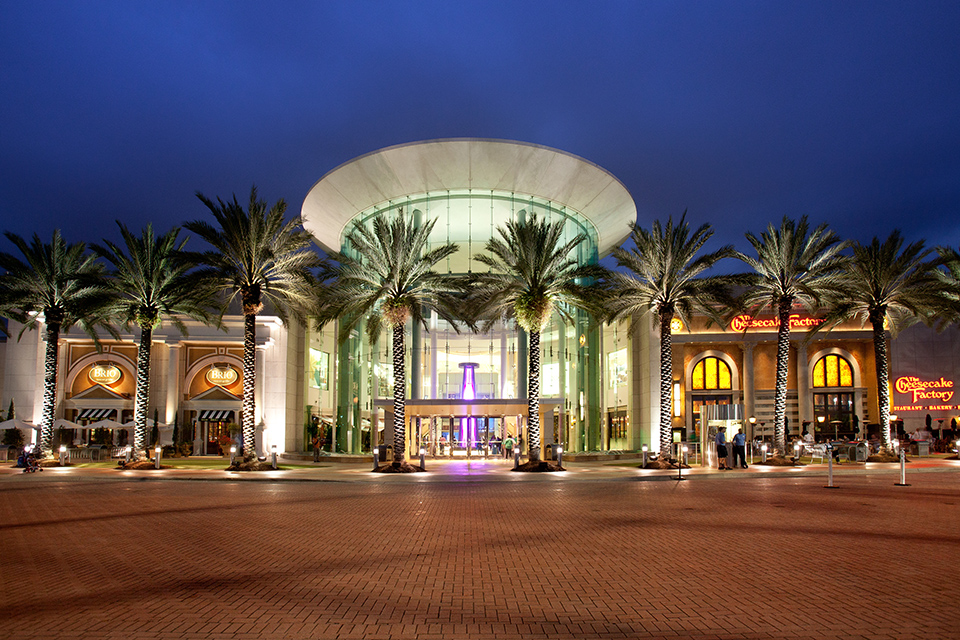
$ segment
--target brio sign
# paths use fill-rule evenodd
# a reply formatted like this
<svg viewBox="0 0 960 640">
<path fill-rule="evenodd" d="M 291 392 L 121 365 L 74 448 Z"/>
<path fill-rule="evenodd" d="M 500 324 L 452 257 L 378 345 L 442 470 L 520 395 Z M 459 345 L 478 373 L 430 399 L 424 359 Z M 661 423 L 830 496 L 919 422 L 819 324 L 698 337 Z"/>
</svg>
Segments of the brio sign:
<svg viewBox="0 0 960 640">
<path fill-rule="evenodd" d="M 954 394 L 954 382 L 941 377 L 936 380 L 923 380 L 916 376 L 902 376 L 895 381 L 895 388 L 898 393 L 911 395 L 911 402 L 915 404 L 922 401 L 932 401 L 940 403 L 948 403 Z"/>
<path fill-rule="evenodd" d="M 108 385 L 118 382 L 122 376 L 121 370 L 117 367 L 111 364 L 97 364 L 92 366 L 88 372 L 88 379 L 92 382 L 102 385 Z"/>
<path fill-rule="evenodd" d="M 730 323 L 730 328 L 734 331 L 742 332 L 753 329 L 761 330 L 764 329 L 778 329 L 780 325 L 780 318 L 754 318 L 748 315 L 740 315 L 733 318 Z M 798 314 L 791 314 L 789 317 L 789 325 L 791 330 L 796 329 L 805 329 L 818 326 L 824 322 L 823 318 L 803 317 Z"/>
<path fill-rule="evenodd" d="M 207 371 L 205 377 L 207 381 L 211 384 L 222 387 L 231 385 L 236 382 L 238 378 L 238 374 L 236 370 L 228 366 L 222 365 L 213 365 Z"/>
</svg>

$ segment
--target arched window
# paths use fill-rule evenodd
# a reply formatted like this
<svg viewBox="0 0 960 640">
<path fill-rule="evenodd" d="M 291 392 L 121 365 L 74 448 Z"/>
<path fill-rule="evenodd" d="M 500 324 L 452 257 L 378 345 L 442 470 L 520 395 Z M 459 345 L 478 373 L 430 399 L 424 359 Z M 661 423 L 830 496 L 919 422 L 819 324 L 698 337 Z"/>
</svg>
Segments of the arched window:
<svg viewBox="0 0 960 640">
<path fill-rule="evenodd" d="M 732 390 L 731 372 L 728 364 L 717 357 L 709 356 L 699 361 L 693 369 L 691 389 L 695 391 L 716 390 Z"/>
<path fill-rule="evenodd" d="M 841 356 L 831 354 L 823 357 L 816 363 L 813 369 L 813 388 L 826 388 L 853 387 L 853 375 L 851 365 L 846 359 Z"/>
<path fill-rule="evenodd" d="M 701 410 L 703 406 L 732 404 L 733 400 L 733 383 L 730 365 L 719 357 L 713 356 L 706 356 L 697 362 L 692 371 L 690 383 L 693 425 L 693 438 L 698 440 L 701 436 Z"/>
<path fill-rule="evenodd" d="M 812 387 L 823 391 L 813 393 L 814 407 L 814 433 L 818 440 L 823 439 L 828 440 L 843 437 L 854 438 L 859 437 L 859 421 L 855 416 L 853 391 L 839 391 L 854 386 L 853 369 L 849 361 L 841 355 L 829 354 L 819 359 L 813 367 L 812 378 Z"/>
</svg>

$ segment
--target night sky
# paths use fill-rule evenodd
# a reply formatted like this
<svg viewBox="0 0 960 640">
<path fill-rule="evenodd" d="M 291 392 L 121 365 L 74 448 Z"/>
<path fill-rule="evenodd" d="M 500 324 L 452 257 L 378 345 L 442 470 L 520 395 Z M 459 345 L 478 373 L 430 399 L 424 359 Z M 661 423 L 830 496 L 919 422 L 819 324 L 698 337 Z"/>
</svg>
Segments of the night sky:
<svg viewBox="0 0 960 640">
<path fill-rule="evenodd" d="M 691 223 L 711 222 L 718 231 L 712 247 L 728 242 L 747 250 L 743 234 L 789 214 L 829 223 L 841 236 L 865 241 L 899 227 L 908 238 L 960 247 L 960 2 L 896 2 L 604 2 L 424 2 L 132 2 L 4 0 L 0 13 L 0 229 L 47 238 L 59 227 L 70 241 L 117 239 L 116 218 L 137 230 L 150 220 L 160 229 L 210 215 L 193 193 L 245 199 L 253 182 L 270 203 L 283 196 L 296 216 L 308 189 L 329 170 L 362 154 L 399 143 L 446 137 L 500 138 L 537 143 L 570 152 L 606 168 L 626 185 L 637 203 L 641 224 L 687 210 Z"/>
</svg>

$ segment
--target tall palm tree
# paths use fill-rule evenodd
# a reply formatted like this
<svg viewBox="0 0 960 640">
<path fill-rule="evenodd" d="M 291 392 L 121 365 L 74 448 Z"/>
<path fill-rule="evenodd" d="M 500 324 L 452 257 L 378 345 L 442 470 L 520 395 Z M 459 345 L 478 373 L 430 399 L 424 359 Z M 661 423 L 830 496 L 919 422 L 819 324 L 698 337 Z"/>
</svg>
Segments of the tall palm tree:
<svg viewBox="0 0 960 640">
<path fill-rule="evenodd" d="M 204 290 L 204 282 L 190 276 L 189 271 L 191 265 L 180 257 L 186 240 L 178 240 L 179 228 L 174 228 L 160 236 L 155 236 L 149 223 L 138 238 L 122 222 L 117 221 L 123 240 L 123 247 L 107 240 L 101 245 L 93 245 L 94 251 L 111 265 L 108 283 L 113 295 L 107 308 L 108 313 L 127 326 L 136 325 L 140 331 L 138 347 L 136 390 L 134 410 L 134 450 L 142 456 L 146 446 L 146 431 L 150 394 L 150 378 L 152 333 L 164 317 L 187 336 L 187 328 L 179 316 L 185 316 L 207 322 L 211 321 L 209 292 Z"/>
<path fill-rule="evenodd" d="M 522 216 L 517 220 L 509 220 L 497 230 L 499 236 L 488 240 L 484 249 L 489 253 L 474 256 L 477 261 L 490 267 L 489 272 L 474 273 L 469 306 L 483 323 L 486 331 L 499 319 L 512 318 L 529 334 L 528 425 L 529 460 L 535 462 L 540 460 L 540 426 L 539 409 L 540 387 L 540 333 L 556 309 L 566 321 L 573 321 L 572 309 L 580 308 L 599 315 L 600 304 L 599 285 L 595 282 L 607 273 L 603 267 L 593 264 L 579 265 L 575 251 L 587 236 L 581 233 L 564 242 L 564 220 L 550 222 L 535 215 Z"/>
<path fill-rule="evenodd" d="M 842 295 L 834 304 L 823 325 L 830 326 L 848 319 L 859 318 L 864 323 L 869 322 L 872 328 L 878 391 L 879 414 L 881 429 L 881 445 L 884 451 L 890 451 L 891 437 L 889 425 L 890 401 L 888 385 L 889 371 L 885 328 L 888 327 L 894 336 L 902 329 L 922 319 L 929 320 L 942 304 L 942 286 L 934 272 L 934 263 L 926 260 L 931 251 L 925 249 L 922 240 L 906 246 L 899 230 L 894 230 L 883 243 L 876 237 L 867 245 L 852 243 L 852 258 L 846 266 L 841 283 Z"/>
<path fill-rule="evenodd" d="M 819 311 L 826 300 L 840 293 L 845 259 L 841 252 L 847 245 L 823 223 L 811 231 L 806 215 L 797 222 L 784 216 L 778 229 L 771 223 L 759 238 L 750 231 L 745 235 L 757 254 L 755 258 L 737 251 L 736 256 L 755 270 L 754 283 L 742 297 L 742 304 L 755 315 L 766 309 L 772 310 L 778 318 L 778 324 L 774 433 L 774 449 L 779 456 L 786 452 L 786 432 L 785 419 L 790 330 L 789 318 L 795 304 L 812 313 Z"/>
<path fill-rule="evenodd" d="M 255 457 L 255 381 L 256 319 L 267 301 L 283 322 L 287 324 L 290 314 L 303 323 L 314 299 L 314 279 L 311 269 L 319 264 L 319 257 L 311 248 L 314 237 L 302 227 L 300 216 L 284 222 L 286 203 L 282 198 L 268 209 L 266 201 L 259 199 L 255 185 L 251 190 L 247 211 L 234 196 L 232 201 L 212 201 L 198 191 L 197 196 L 210 210 L 216 221 L 217 227 L 205 221 L 191 221 L 182 226 L 207 242 L 214 250 L 187 254 L 188 259 L 203 266 L 197 272 L 197 277 L 209 278 L 218 292 L 226 295 L 221 315 L 233 299 L 239 299 L 244 317 L 242 431 L 244 458 L 248 461 Z"/>
<path fill-rule="evenodd" d="M 391 219 L 379 212 L 367 225 L 358 225 L 345 237 L 350 251 L 330 253 L 322 277 L 328 284 L 321 289 L 317 313 L 318 329 L 333 320 L 340 320 L 339 341 L 344 341 L 361 321 L 365 321 L 365 328 L 371 345 L 375 342 L 384 325 L 391 330 L 394 380 L 393 407 L 393 466 L 398 467 L 403 463 L 405 448 L 405 403 L 406 389 L 404 328 L 408 318 L 428 329 L 423 310 L 431 309 L 458 330 L 461 300 L 457 293 L 464 288 L 460 277 L 434 272 L 434 266 L 458 250 L 456 244 L 448 243 L 429 248 L 429 237 L 437 219 L 419 225 L 401 210 Z"/>
<path fill-rule="evenodd" d="M 697 255 L 714 233 L 709 224 L 704 224 L 691 233 L 684 214 L 675 225 L 671 215 L 665 227 L 655 220 L 650 231 L 633 223 L 630 238 L 634 246 L 630 249 L 619 247 L 612 250 L 618 266 L 626 270 L 611 271 L 608 277 L 611 292 L 608 305 L 611 320 L 631 319 L 630 331 L 634 331 L 641 317 L 649 313 L 660 333 L 660 455 L 663 460 L 669 459 L 672 439 L 671 418 L 671 392 L 673 373 L 671 323 L 676 316 L 689 328 L 691 314 L 695 311 L 703 312 L 720 324 L 719 310 L 730 305 L 729 287 L 746 282 L 745 276 L 725 275 L 703 277 L 704 273 L 725 257 L 732 257 L 735 253 L 732 246 L 726 246 L 712 253 Z"/>
<path fill-rule="evenodd" d="M 98 326 L 119 339 L 117 332 L 106 321 L 103 313 L 104 305 L 109 299 L 109 291 L 101 279 L 102 267 L 93 255 L 87 252 L 85 243 L 68 244 L 56 229 L 50 243 L 45 243 L 35 234 L 29 243 L 17 235 L 9 232 L 4 234 L 22 254 L 24 260 L 5 252 L 0 252 L 0 314 L 24 324 L 20 333 L 45 325 L 44 385 L 39 446 L 44 457 L 51 453 L 57 386 L 59 334 L 76 325 L 92 337 L 99 349 Z"/>
</svg>

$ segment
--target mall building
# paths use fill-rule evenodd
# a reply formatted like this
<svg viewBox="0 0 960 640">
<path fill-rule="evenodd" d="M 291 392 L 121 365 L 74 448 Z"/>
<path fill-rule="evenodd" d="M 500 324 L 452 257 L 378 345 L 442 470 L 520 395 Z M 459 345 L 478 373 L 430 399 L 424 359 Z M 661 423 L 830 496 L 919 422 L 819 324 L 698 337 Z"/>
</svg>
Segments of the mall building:
<svg viewBox="0 0 960 640">
<path fill-rule="evenodd" d="M 437 269 L 459 275 L 484 266 L 474 258 L 505 221 L 531 215 L 563 221 L 565 237 L 585 236 L 574 258 L 583 263 L 597 263 L 628 237 L 632 221 L 647 227 L 653 220 L 639 219 L 633 197 L 614 175 L 578 156 L 536 145 L 501 140 L 453 139 L 404 144 L 370 153 L 331 170 L 310 189 L 301 208 L 304 224 L 323 250 L 351 251 L 344 238 L 379 213 L 410 216 L 419 221 L 436 220 L 430 241 L 460 247 Z M 391 340 L 386 330 L 372 346 L 360 329 L 339 345 L 336 327 L 285 326 L 267 311 L 258 318 L 256 413 L 258 450 L 305 454 L 310 448 L 309 430 L 319 428 L 325 453 L 368 454 L 374 444 L 391 444 L 393 386 Z M 567 452 L 634 451 L 659 442 L 659 340 L 652 320 L 630 337 L 626 325 L 604 325 L 579 312 L 570 323 L 555 315 L 541 334 L 541 421 L 543 446 L 562 445 Z M 408 454 L 422 446 L 435 455 L 486 455 L 490 441 L 525 434 L 527 336 L 510 321 L 482 334 L 457 329 L 430 315 L 428 328 L 406 325 Z M 675 441 L 698 442 L 707 415 L 732 417 L 751 435 L 772 436 L 777 325 L 771 317 L 736 318 L 722 328 L 695 317 L 689 327 L 673 323 L 673 420 Z M 243 317 L 227 316 L 224 331 L 188 321 L 188 336 L 166 323 L 153 334 L 150 417 L 157 415 L 167 440 L 175 422 L 194 443 L 194 453 L 217 454 L 230 426 L 241 419 Z M 821 320 L 799 311 L 792 316 L 787 416 L 791 435 L 806 427 L 823 437 L 865 436 L 878 419 L 876 375 L 871 331 L 856 322 L 806 336 Z M 87 336 L 75 332 L 62 335 L 56 416 L 82 426 L 108 419 L 124 425 L 132 419 L 137 335 L 125 335 L 122 341 L 105 340 L 99 352 Z M 915 326 L 891 342 L 893 410 L 910 431 L 923 423 L 925 414 L 947 422 L 960 413 L 953 389 L 960 339 L 954 328 L 940 334 Z M 37 421 L 42 411 L 43 331 L 26 332 L 18 341 L 19 326 L 11 322 L 10 337 L 1 347 L 0 408 L 14 400 L 20 420 Z M 114 442 L 130 436 L 118 424 Z M 77 441 L 90 436 L 78 429 Z"/>
</svg>

